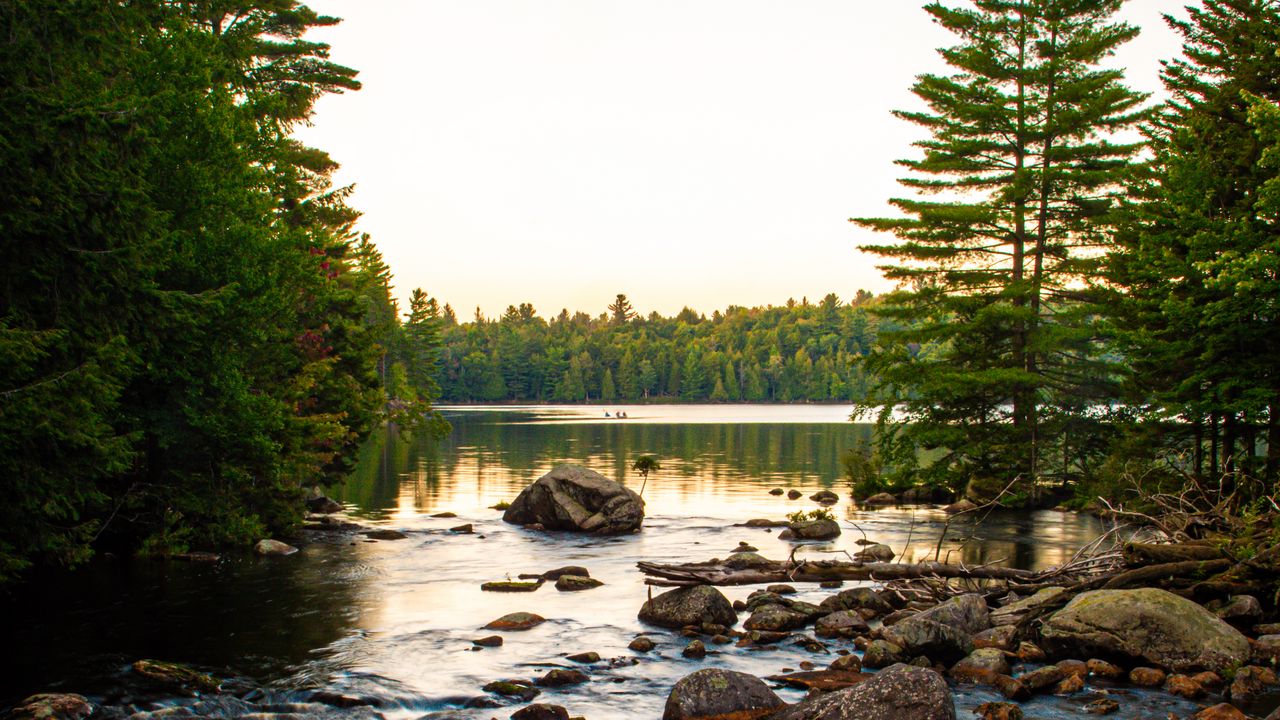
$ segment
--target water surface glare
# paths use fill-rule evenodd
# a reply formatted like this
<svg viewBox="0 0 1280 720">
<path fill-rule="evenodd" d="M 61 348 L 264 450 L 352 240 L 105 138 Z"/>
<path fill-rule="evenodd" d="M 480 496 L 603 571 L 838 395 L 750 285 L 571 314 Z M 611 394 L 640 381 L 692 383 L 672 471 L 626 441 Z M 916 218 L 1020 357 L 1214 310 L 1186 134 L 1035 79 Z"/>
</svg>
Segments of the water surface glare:
<svg viewBox="0 0 1280 720">
<path fill-rule="evenodd" d="M 743 541 L 780 560 L 795 547 L 768 530 L 736 527 L 735 523 L 817 507 L 806 496 L 826 487 L 842 495 L 834 509 L 845 531 L 835 542 L 799 545 L 798 554 L 843 557 L 863 537 L 888 544 L 908 560 L 941 559 L 1042 569 L 1062 563 L 1104 529 L 1095 518 L 1049 511 L 995 516 L 979 528 L 956 522 L 938 547 L 946 516 L 936 507 L 861 510 L 848 501 L 839 454 L 870 436 L 868 427 L 847 422 L 848 408 L 832 406 L 603 406 L 448 409 L 455 433 L 439 443 L 406 442 L 390 431 L 370 441 L 352 478 L 334 493 L 360 521 L 405 531 L 405 541 L 318 541 L 287 558 L 232 558 L 212 566 L 103 560 L 79 572 L 42 581 L 12 599 L 8 616 L 32 619 L 13 628 L 14 656 L 31 660 L 5 680 L 0 705 L 26 693 L 54 689 L 111 695 L 131 660 L 150 656 L 249 677 L 287 693 L 319 688 L 375 699 L 388 717 L 506 718 L 517 708 L 464 709 L 492 679 L 539 677 L 550 667 L 576 667 L 591 675 L 588 684 L 544 691 L 537 701 L 558 704 L 585 718 L 657 718 L 675 680 L 702 667 L 722 667 L 763 676 L 798 668 L 804 660 L 825 668 L 845 641 L 828 641 L 832 654 L 815 654 L 789 644 L 754 649 L 711 645 L 706 660 L 686 660 L 680 633 L 643 626 L 635 616 L 649 591 L 635 565 L 640 560 L 680 562 L 722 558 Z M 648 517 L 640 534 L 608 538 L 531 531 L 505 524 L 492 504 L 513 499 L 521 489 L 559 463 L 579 463 L 640 489 L 629 464 L 646 452 L 662 462 L 645 487 Z M 581 564 L 606 585 L 585 592 L 559 592 L 549 583 L 533 593 L 482 593 L 480 583 Z M 1165 695 L 1110 688 L 1123 705 L 1115 717 L 1134 718 L 1188 712 L 1193 706 Z M 530 631 L 504 633 L 504 646 L 475 651 L 470 640 L 492 633 L 479 627 L 514 610 L 535 612 L 549 621 Z M 1083 695 L 1072 698 L 1041 697 L 1023 706 L 1030 717 L 1078 717 Z M 996 696 L 980 688 L 960 688 L 956 692 L 959 716 Z M 626 647 L 641 632 L 658 642 L 655 652 L 640 655 Z M 832 591 L 797 582 L 798 598 L 817 603 Z M 563 656 L 590 650 L 606 660 L 580 667 Z M 770 487 L 797 488 L 805 495 L 797 501 L 768 494 Z M 755 587 L 724 588 L 729 599 L 744 599 Z M 474 535 L 448 532 L 461 524 L 473 524 Z M 799 691 L 779 690 L 788 702 L 801 699 Z"/>
</svg>

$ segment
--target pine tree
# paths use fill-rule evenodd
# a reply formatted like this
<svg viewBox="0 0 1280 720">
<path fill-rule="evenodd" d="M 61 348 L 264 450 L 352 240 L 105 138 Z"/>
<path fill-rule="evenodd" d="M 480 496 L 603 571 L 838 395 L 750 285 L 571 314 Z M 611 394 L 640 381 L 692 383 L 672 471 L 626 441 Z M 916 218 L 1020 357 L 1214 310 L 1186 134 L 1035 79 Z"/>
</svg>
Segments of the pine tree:
<svg viewBox="0 0 1280 720">
<path fill-rule="evenodd" d="M 1110 20 L 1123 0 L 977 0 L 971 9 L 932 3 L 924 9 L 961 42 L 940 52 L 955 73 L 921 76 L 912 89 L 930 109 L 896 114 L 927 129 L 932 137 L 917 144 L 924 157 L 899 162 L 914 173 L 900 182 L 921 194 L 946 193 L 955 199 L 902 198 L 891 201 L 907 217 L 855 220 L 862 226 L 895 234 L 900 243 L 862 248 L 893 261 L 882 268 L 887 276 L 911 287 L 888 297 L 878 311 L 908 328 L 882 337 L 867 365 L 881 380 L 862 410 L 880 413 L 881 439 L 901 470 L 912 475 L 919 447 L 946 450 L 923 477 L 957 486 L 1035 478 L 1070 469 L 1051 466 L 1044 448 L 1057 441 L 1061 429 L 1055 426 L 1065 398 L 1095 397 L 1107 370 L 1096 362 L 1095 334 L 1082 307 L 1079 286 L 1095 272 L 1094 259 L 1105 238 L 1105 221 L 1125 166 L 1138 148 L 1107 139 L 1139 121 L 1142 96 L 1124 87 L 1121 72 L 1098 66 L 1138 30 Z"/>
<path fill-rule="evenodd" d="M 617 325 L 623 325 L 637 317 L 637 314 L 625 294 L 619 293 L 616 297 L 615 302 L 607 306 L 610 313 L 611 322 Z"/>
<path fill-rule="evenodd" d="M 1278 220 L 1266 194 L 1277 173 L 1273 155 L 1268 157 L 1266 116 L 1280 99 L 1280 5 L 1273 0 L 1207 0 L 1185 20 L 1165 18 L 1184 38 L 1184 57 L 1165 64 L 1164 80 L 1171 96 L 1148 130 L 1155 156 L 1147 182 L 1137 185 L 1138 202 L 1131 227 L 1121 234 L 1111 264 L 1113 281 L 1126 291 L 1118 303 L 1124 350 L 1134 367 L 1131 403 L 1149 404 L 1149 420 L 1178 419 L 1159 426 L 1178 451 L 1191 450 L 1187 471 L 1214 484 L 1223 477 L 1261 477 L 1271 483 L 1280 477 L 1280 377 L 1275 360 L 1280 354 L 1280 329 L 1274 309 L 1280 302 L 1280 263 L 1276 243 Z M 1260 434 L 1270 449 L 1265 459 L 1256 456 Z"/>
</svg>

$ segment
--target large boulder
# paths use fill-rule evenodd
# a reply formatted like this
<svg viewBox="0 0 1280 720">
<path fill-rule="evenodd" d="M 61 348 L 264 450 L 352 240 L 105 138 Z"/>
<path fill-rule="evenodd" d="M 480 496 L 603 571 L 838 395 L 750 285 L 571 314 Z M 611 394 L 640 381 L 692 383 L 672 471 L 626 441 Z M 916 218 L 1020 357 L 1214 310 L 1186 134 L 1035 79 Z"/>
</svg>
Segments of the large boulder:
<svg viewBox="0 0 1280 720">
<path fill-rule="evenodd" d="M 60 694 L 50 693 L 34 695 L 25 699 L 20 706 L 13 708 L 6 717 L 12 720 L 78 720 L 89 717 L 95 708 L 83 696 L 72 694 Z"/>
<path fill-rule="evenodd" d="M 1160 589 L 1143 588 L 1132 590 L 1098 590 L 1080 594 L 1045 622 L 1042 632 L 1045 649 L 1061 657 L 1100 657 L 1140 662 L 1180 673 L 1207 670 L 1219 672 L 1248 661 L 1251 646 L 1241 633 L 1196 603 Z"/>
<path fill-rule="evenodd" d="M 952 695 L 945 680 L 935 671 L 901 664 L 897 664 L 878 672 L 871 678 L 853 687 L 811 697 L 774 716 L 772 720 L 955 720 L 956 716 Z"/>
<path fill-rule="evenodd" d="M 750 720 L 768 715 L 785 703 L 759 678 L 744 673 L 712 668 L 700 670 L 679 680 L 670 693 L 664 709 L 663 720 L 696 720 L 706 718 L 731 717 L 737 720 Z"/>
<path fill-rule="evenodd" d="M 586 468 L 570 465 L 562 465 L 554 469 L 523 490 L 504 513 L 504 521 L 520 525 L 539 524 L 548 529 L 579 531 L 603 534 L 617 534 L 635 531 L 641 526 L 644 516 L 644 502 L 638 494 L 622 485 Z"/>
<path fill-rule="evenodd" d="M 678 629 L 689 625 L 700 626 L 708 623 L 729 626 L 736 624 L 737 615 L 728 599 L 717 589 L 711 586 L 693 586 L 678 588 L 661 594 L 644 603 L 638 615 L 640 621 L 659 626 Z"/>
</svg>

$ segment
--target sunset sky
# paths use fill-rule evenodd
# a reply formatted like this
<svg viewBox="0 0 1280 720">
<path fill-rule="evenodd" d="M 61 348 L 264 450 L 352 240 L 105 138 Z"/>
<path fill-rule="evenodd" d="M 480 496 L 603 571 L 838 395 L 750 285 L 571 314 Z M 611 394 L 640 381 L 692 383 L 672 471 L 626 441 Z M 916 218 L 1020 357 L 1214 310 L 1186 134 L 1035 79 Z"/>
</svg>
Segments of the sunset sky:
<svg viewBox="0 0 1280 720">
<path fill-rule="evenodd" d="M 399 298 L 420 286 L 469 320 L 477 306 L 490 317 L 512 304 L 531 302 L 545 318 L 564 308 L 598 314 L 621 291 L 643 312 L 675 313 L 685 304 L 705 313 L 731 305 L 782 304 L 786 299 L 889 289 L 871 258 L 855 249 L 876 237 L 847 223 L 848 217 L 888 214 L 887 199 L 900 193 L 894 159 L 910 156 L 920 130 L 891 116 L 891 110 L 918 107 L 909 87 L 917 73 L 946 71 L 934 49 L 954 42 L 914 1 L 837 0 L 312 0 L 311 7 L 346 21 L 311 38 L 333 44 L 333 59 L 361 70 L 362 92 L 322 99 L 313 126 L 297 133 L 304 141 L 326 149 L 343 165 L 338 180 L 358 185 L 353 204 L 365 213 L 358 228 L 371 234 L 393 269 Z M 1116 60 L 1137 89 L 1157 91 L 1160 59 L 1175 56 L 1180 46 L 1159 15 L 1180 6 L 1168 0 L 1130 0 L 1119 16 L 1145 30 Z"/>
</svg>

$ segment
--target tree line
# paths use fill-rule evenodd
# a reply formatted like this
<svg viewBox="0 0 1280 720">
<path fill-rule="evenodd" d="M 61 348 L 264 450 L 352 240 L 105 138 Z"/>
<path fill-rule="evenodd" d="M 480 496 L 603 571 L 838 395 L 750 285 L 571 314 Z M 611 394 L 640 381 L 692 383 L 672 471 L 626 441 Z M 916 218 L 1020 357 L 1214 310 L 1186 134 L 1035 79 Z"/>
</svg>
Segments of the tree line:
<svg viewBox="0 0 1280 720">
<path fill-rule="evenodd" d="M 1011 487 L 1010 498 L 1022 498 L 1048 483 L 1149 491 L 1187 486 L 1254 503 L 1272 492 L 1280 469 L 1280 179 L 1280 5 L 1274 0 L 1207 0 L 1166 21 L 1183 38 L 1184 54 L 1162 64 L 1168 100 L 1154 105 L 1128 86 L 1110 58 L 1139 31 L 1116 18 L 1122 0 L 977 0 L 970 6 L 932 3 L 924 9 L 957 40 L 940 51 L 949 72 L 921 75 L 913 88 L 926 109 L 896 113 L 928 133 L 904 165 L 906 197 L 893 200 L 897 216 L 852 220 L 896 239 L 863 249 L 884 258 L 883 271 L 902 288 L 884 298 L 878 312 L 900 326 L 881 335 L 863 365 L 875 384 L 859 405 L 863 416 L 878 417 L 879 441 L 858 466 L 892 484 L 935 483 L 987 500 Z"/>
<path fill-rule="evenodd" d="M 847 303 L 832 292 L 816 303 L 792 300 L 778 307 L 730 307 L 707 316 L 686 308 L 671 318 L 655 313 L 640 318 L 623 293 L 598 316 L 564 310 L 550 319 L 541 318 L 529 303 L 508 307 L 501 317 L 490 319 L 477 312 L 472 322 L 459 323 L 449 305 L 441 310 L 440 398 L 446 402 L 806 402 L 850 401 L 866 396 L 868 381 L 855 359 L 872 348 L 880 325 L 867 310 L 871 295 L 861 290 Z"/>
<path fill-rule="evenodd" d="M 388 270 L 371 240 L 352 231 L 358 213 L 346 203 L 350 188 L 333 186 L 334 161 L 322 150 L 305 146 L 289 135 L 322 95 L 359 89 L 355 70 L 331 62 L 327 45 L 306 40 L 307 31 L 339 22 L 292 0 L 103 2 L 99 0 L 0 1 L 0 313 L 0 582 L 35 564 L 74 564 L 101 546 L 161 554 L 249 543 L 299 520 L 306 488 L 345 476 L 363 439 L 392 411 L 430 431 L 441 427 L 430 409 L 436 326 L 423 306 L 403 320 L 391 299 Z"/>
</svg>

